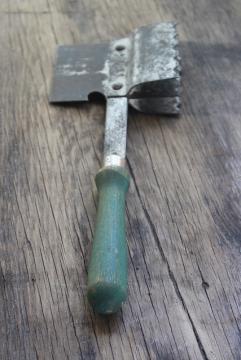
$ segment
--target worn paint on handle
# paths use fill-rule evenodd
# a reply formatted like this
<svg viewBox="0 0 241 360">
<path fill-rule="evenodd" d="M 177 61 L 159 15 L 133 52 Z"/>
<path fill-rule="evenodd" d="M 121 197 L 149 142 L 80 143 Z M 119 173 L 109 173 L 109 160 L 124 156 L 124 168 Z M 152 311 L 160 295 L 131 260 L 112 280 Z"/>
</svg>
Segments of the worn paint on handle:
<svg viewBox="0 0 241 360">
<path fill-rule="evenodd" d="M 129 177 L 126 171 L 120 167 L 105 167 L 96 175 L 96 182 L 99 194 L 99 199 L 96 226 L 91 257 L 88 274 L 88 298 L 90 303 L 96 312 L 104 314 L 108 314 L 116 312 L 121 306 L 127 295 L 127 250 L 125 230 L 125 198 L 129 185 Z"/>
</svg>

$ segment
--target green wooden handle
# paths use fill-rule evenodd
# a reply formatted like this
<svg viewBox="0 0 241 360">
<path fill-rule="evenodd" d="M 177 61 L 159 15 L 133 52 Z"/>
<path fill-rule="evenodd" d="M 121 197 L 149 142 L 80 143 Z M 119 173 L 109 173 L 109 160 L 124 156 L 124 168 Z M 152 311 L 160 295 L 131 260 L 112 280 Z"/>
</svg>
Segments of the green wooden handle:
<svg viewBox="0 0 241 360">
<path fill-rule="evenodd" d="M 106 167 L 99 171 L 96 177 L 96 183 L 99 194 L 99 201 L 98 205 L 96 226 L 94 239 L 88 274 L 88 298 L 95 311 L 102 314 L 108 314 L 116 312 L 126 298 L 127 294 L 127 249 L 125 231 L 125 198 L 129 185 L 129 177 L 126 171 L 120 167 Z"/>
</svg>

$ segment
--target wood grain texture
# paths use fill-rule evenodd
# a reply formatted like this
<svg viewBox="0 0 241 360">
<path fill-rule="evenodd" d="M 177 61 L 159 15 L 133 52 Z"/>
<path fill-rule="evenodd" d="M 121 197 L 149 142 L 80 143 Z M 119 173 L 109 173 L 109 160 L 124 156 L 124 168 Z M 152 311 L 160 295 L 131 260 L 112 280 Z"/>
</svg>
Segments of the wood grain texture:
<svg viewBox="0 0 241 360">
<path fill-rule="evenodd" d="M 241 139 L 241 4 L 239 0 L 226 1 L 222 0 L 177 1 L 173 0 L 91 0 L 38 0 L 0 0 L 0 41 L 1 47 L 0 70 L 0 132 L 1 136 L 0 167 L 1 218 L 0 241 L 0 359 L 86 359 L 237 360 L 241 358 Z M 100 166 L 104 125 L 104 106 L 91 104 L 73 108 L 48 106 L 48 94 L 56 45 L 99 41 L 125 35 L 134 28 L 143 24 L 175 19 L 179 24 L 183 70 L 182 113 L 180 118 L 152 117 L 131 112 L 128 133 L 128 168 L 132 177 L 127 203 L 127 230 L 129 257 L 129 297 L 121 312 L 109 318 L 95 316 L 87 303 L 86 294 L 87 269 L 96 212 L 96 194 L 94 176 Z"/>
</svg>

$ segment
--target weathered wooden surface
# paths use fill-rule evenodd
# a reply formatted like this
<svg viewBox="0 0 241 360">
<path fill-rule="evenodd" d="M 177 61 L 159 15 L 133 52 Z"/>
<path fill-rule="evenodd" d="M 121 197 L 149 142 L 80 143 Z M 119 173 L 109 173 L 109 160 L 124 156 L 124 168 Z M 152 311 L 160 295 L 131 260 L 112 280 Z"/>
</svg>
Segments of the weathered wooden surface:
<svg viewBox="0 0 241 360">
<path fill-rule="evenodd" d="M 1 140 L 0 163 L 1 174 L 0 287 L 0 359 L 179 359 L 239 360 L 241 356 L 241 280 L 241 89 L 241 2 L 218 0 L 181 1 L 169 0 L 104 0 L 83 1 L 53 0 L 1 0 L 0 7 L 0 128 Z M 178 21 L 183 61 L 183 111 L 179 119 L 144 116 L 133 112 L 130 116 L 128 139 L 128 165 L 132 178 L 127 204 L 127 229 L 129 256 L 129 299 L 119 314 L 107 319 L 94 315 L 86 302 L 86 272 L 94 226 L 96 207 L 94 176 L 100 165 L 104 124 L 104 108 L 93 104 L 75 108 L 61 108 L 49 107 L 47 97 L 56 45 L 64 43 L 92 42 L 122 36 L 141 24 L 174 19 Z"/>
</svg>

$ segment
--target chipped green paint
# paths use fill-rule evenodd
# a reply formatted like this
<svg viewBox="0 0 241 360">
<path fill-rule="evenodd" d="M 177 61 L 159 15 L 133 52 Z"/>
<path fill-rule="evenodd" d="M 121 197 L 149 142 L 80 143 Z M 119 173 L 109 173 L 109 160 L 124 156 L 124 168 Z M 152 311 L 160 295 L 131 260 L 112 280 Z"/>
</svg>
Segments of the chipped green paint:
<svg viewBox="0 0 241 360">
<path fill-rule="evenodd" d="M 99 194 L 99 199 L 96 226 L 91 257 L 88 274 L 88 298 L 90 303 L 96 312 L 104 314 L 108 314 L 116 312 L 126 298 L 127 294 L 127 250 L 125 230 L 125 198 L 129 185 L 129 177 L 126 171 L 120 167 L 105 167 L 99 171 L 96 177 L 96 182 Z"/>
</svg>

